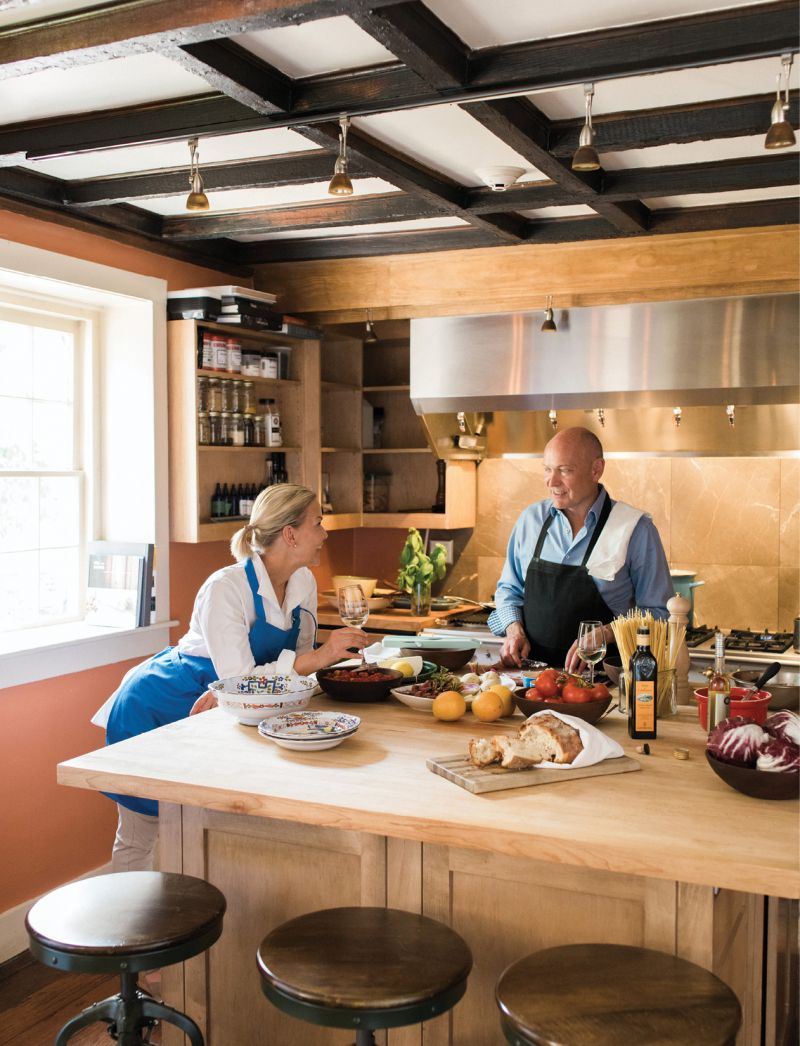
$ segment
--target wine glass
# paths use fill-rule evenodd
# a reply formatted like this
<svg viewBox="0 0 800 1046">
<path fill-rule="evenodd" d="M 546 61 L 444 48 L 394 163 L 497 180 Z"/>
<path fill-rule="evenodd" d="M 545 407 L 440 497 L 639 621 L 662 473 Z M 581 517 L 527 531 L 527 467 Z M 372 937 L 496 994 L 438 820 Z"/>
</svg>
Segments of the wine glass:
<svg viewBox="0 0 800 1046">
<path fill-rule="evenodd" d="M 607 648 L 603 623 L 598 620 L 580 621 L 578 636 L 578 653 L 581 659 L 590 665 L 590 684 L 594 686 L 594 674 L 595 664 L 602 660 L 606 653 Z"/>
<path fill-rule="evenodd" d="M 343 586 L 338 589 L 337 595 L 339 615 L 342 621 L 346 626 L 363 628 L 369 618 L 369 607 L 367 599 L 361 586 L 356 584 Z"/>
</svg>

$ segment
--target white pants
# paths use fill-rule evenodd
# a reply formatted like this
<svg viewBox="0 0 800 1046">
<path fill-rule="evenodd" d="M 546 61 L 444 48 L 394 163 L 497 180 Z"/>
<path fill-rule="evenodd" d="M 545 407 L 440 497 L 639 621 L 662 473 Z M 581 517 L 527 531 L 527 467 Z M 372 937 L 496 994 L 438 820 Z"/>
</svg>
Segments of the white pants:
<svg viewBox="0 0 800 1046">
<path fill-rule="evenodd" d="M 117 804 L 118 812 L 118 826 L 112 851 L 111 866 L 113 872 L 134 871 L 152 871 L 157 864 L 158 817 L 151 816 L 136 812 Z"/>
</svg>

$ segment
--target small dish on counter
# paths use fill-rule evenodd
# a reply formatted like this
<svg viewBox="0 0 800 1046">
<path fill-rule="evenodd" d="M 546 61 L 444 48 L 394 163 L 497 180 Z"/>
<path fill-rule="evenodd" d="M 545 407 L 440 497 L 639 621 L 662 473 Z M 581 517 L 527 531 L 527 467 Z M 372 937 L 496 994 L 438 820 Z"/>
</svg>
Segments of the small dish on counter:
<svg viewBox="0 0 800 1046">
<path fill-rule="evenodd" d="M 331 699 L 353 702 L 378 702 L 387 698 L 392 687 L 405 680 L 402 672 L 380 668 L 374 665 L 365 665 L 360 662 L 352 668 L 350 662 L 319 670 L 316 674 L 318 684 Z"/>
<path fill-rule="evenodd" d="M 391 692 L 394 697 L 408 707 L 418 710 L 430 712 L 433 701 L 436 695 L 430 696 L 420 695 L 412 693 L 413 683 L 409 683 L 405 686 L 392 688 Z M 513 693 L 517 685 L 512 677 L 501 675 L 499 682 L 506 687 Z M 479 695 L 480 690 L 473 692 L 462 692 L 467 708 L 471 707 L 472 701 Z"/>
<path fill-rule="evenodd" d="M 266 719 L 259 723 L 258 730 L 259 734 L 273 741 L 281 747 L 294 750 L 313 751 L 332 748 L 340 744 L 358 730 L 361 721 L 358 716 L 327 711 L 291 712 Z"/>
</svg>

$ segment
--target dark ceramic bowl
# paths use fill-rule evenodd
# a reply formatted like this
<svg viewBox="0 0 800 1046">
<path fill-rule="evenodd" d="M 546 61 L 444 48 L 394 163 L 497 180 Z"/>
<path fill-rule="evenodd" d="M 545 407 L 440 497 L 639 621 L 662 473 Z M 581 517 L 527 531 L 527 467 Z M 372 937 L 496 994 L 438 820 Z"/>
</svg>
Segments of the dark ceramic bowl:
<svg viewBox="0 0 800 1046">
<path fill-rule="evenodd" d="M 438 666 L 453 670 L 461 668 L 471 660 L 477 648 L 477 644 L 472 644 L 461 649 L 442 649 L 434 647 L 427 647 L 401 648 L 400 657 L 417 655 L 422 656 L 425 661 L 432 662 Z"/>
<path fill-rule="evenodd" d="M 389 669 L 380 669 L 370 666 L 372 670 L 382 673 L 381 679 L 372 681 L 366 679 L 360 680 L 356 676 L 349 680 L 331 678 L 332 673 L 349 669 L 334 666 L 319 670 L 316 674 L 318 684 L 328 696 L 334 699 L 351 702 L 375 702 L 387 699 L 392 688 L 407 681 L 401 672 Z"/>
<path fill-rule="evenodd" d="M 567 715 L 573 716 L 591 724 L 597 723 L 609 707 L 611 703 L 611 697 L 595 701 L 583 703 L 571 702 L 548 702 L 525 698 L 525 689 L 519 689 L 512 695 L 515 705 L 526 717 L 541 711 L 552 711 Z"/>
<path fill-rule="evenodd" d="M 800 795 L 800 772 L 769 772 L 747 767 L 738 766 L 719 760 L 706 751 L 706 759 L 712 769 L 727 785 L 741 793 L 757 799 L 778 800 L 797 799 Z"/>
<path fill-rule="evenodd" d="M 614 686 L 619 686 L 619 680 L 622 670 L 622 665 L 620 655 L 612 655 L 607 657 L 603 662 L 603 670 Z"/>
</svg>

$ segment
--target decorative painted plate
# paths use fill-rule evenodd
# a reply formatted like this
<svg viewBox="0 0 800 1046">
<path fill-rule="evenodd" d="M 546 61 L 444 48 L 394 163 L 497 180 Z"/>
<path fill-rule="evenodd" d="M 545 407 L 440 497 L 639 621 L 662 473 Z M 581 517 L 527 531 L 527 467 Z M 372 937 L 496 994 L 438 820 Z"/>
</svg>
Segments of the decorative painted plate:
<svg viewBox="0 0 800 1046">
<path fill-rule="evenodd" d="M 301 711 L 283 714 L 263 720 L 258 727 L 259 733 L 283 747 L 296 750 L 320 750 L 334 747 L 356 732 L 361 722 L 360 717 L 350 714 L 322 711 Z"/>
</svg>

